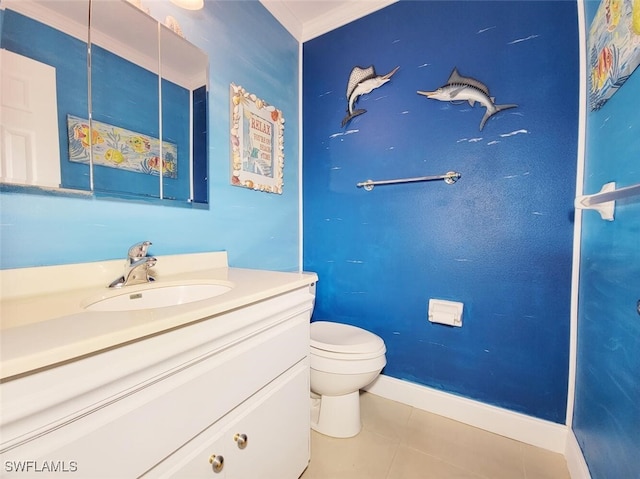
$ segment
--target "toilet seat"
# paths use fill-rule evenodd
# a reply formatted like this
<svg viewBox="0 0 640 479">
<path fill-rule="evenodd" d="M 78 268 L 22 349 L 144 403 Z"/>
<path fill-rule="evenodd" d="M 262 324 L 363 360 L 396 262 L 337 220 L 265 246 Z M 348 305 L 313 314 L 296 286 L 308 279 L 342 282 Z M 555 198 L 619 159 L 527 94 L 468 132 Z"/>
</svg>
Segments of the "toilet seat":
<svg viewBox="0 0 640 479">
<path fill-rule="evenodd" d="M 312 346 L 311 349 L 311 353 L 313 356 L 331 359 L 336 359 L 346 361 L 354 361 L 370 359 L 374 359 L 385 355 L 386 351 L 386 347 L 384 345 L 376 351 L 365 353 L 336 352 L 319 349 Z"/>
<path fill-rule="evenodd" d="M 314 321 L 310 327 L 310 341 L 311 347 L 314 353 L 324 357 L 344 359 L 348 360 L 350 355 L 354 355 L 353 359 L 365 359 L 377 357 L 386 352 L 386 348 L 383 340 L 378 336 L 366 330 L 350 325 L 325 321 Z"/>
</svg>

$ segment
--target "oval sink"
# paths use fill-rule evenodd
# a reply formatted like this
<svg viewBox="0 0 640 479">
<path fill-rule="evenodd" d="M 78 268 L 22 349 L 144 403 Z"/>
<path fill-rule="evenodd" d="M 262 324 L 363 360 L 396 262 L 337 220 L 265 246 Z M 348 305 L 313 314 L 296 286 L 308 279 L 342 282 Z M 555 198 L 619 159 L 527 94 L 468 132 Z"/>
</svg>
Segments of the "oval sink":
<svg viewBox="0 0 640 479">
<path fill-rule="evenodd" d="M 83 303 L 84 309 L 91 311 L 116 312 L 123 311 L 131 311 L 160 308 L 185 304 L 208 299 L 227 293 L 234 287 L 228 283 L 216 283 L 198 282 L 200 283 L 159 284 L 145 285 L 141 287 L 125 287 L 116 294 L 106 294 L 89 299 Z"/>
</svg>

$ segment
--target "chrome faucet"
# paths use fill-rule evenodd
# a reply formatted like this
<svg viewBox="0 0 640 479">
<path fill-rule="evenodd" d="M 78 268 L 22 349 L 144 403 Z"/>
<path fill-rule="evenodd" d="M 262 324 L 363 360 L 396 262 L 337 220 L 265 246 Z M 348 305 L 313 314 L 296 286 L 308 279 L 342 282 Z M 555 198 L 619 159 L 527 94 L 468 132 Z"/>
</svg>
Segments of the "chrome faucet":
<svg viewBox="0 0 640 479">
<path fill-rule="evenodd" d="M 119 277 L 110 284 L 108 288 L 117 288 L 129 285 L 146 283 L 156 280 L 149 273 L 149 269 L 156 265 L 157 259 L 152 256 L 147 256 L 148 247 L 152 244 L 150 241 L 144 241 L 131 246 L 128 251 L 128 256 L 125 264 L 123 276 Z"/>
</svg>

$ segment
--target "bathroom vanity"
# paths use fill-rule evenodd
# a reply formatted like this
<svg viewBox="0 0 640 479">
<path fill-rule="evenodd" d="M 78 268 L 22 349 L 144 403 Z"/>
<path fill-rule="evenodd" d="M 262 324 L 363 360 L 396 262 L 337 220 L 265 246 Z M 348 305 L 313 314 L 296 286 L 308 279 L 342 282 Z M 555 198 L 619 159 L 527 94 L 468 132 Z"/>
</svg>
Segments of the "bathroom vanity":
<svg viewBox="0 0 640 479">
<path fill-rule="evenodd" d="M 0 455 L 2 460 L 2 477 L 46 477 L 73 476 L 85 478 L 141 477 L 294 479 L 300 476 L 309 462 L 309 321 L 314 302 L 316 274 L 287 273 L 227 268 L 225 252 L 158 257 L 156 283 L 139 286 L 132 296 L 170 284 L 221 283 L 229 289 L 218 296 L 178 305 L 135 310 L 93 311 L 86 308 L 97 298 L 121 294 L 104 288 L 120 271 L 122 261 L 3 271 L 1 375 L 0 394 L 2 402 Z M 26 279 L 34 281 L 29 295 L 17 284 L 27 284 Z M 86 278 L 100 277 L 101 284 L 87 286 Z M 54 290 L 69 277 L 70 288 Z"/>
</svg>

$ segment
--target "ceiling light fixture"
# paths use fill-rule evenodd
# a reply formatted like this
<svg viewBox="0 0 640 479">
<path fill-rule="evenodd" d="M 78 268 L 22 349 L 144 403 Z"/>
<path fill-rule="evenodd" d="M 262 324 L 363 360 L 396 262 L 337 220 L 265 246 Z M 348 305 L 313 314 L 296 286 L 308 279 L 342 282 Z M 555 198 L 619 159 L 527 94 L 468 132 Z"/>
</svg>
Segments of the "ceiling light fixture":
<svg viewBox="0 0 640 479">
<path fill-rule="evenodd" d="M 171 2 L 180 7 L 189 10 L 198 10 L 203 8 L 204 4 L 204 0 L 170 0 Z"/>
</svg>

